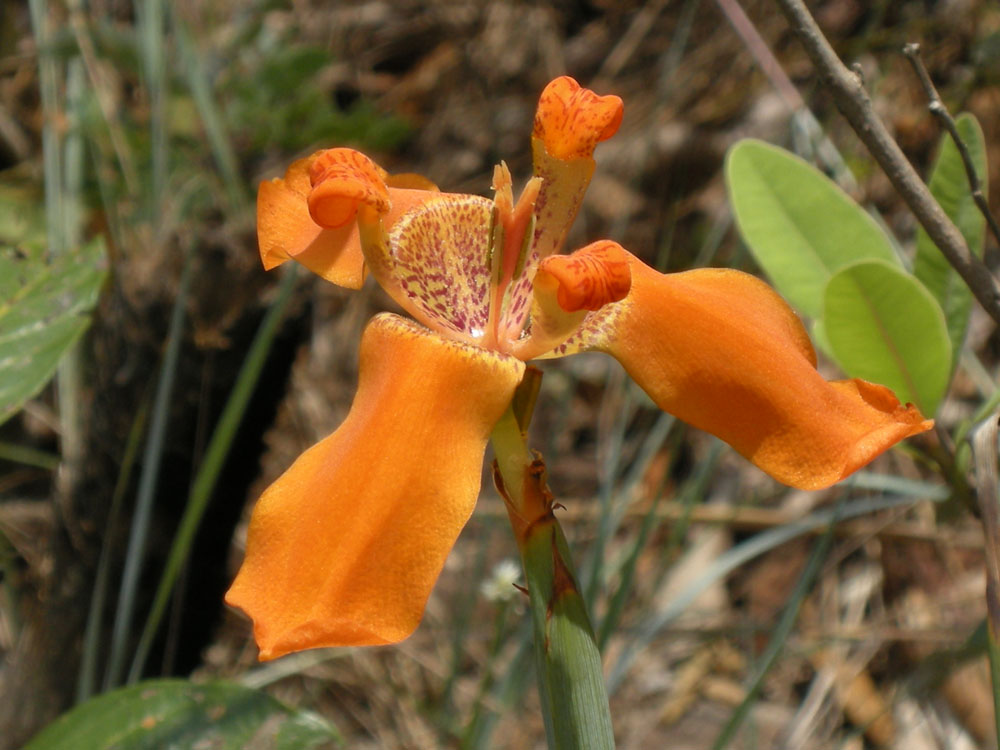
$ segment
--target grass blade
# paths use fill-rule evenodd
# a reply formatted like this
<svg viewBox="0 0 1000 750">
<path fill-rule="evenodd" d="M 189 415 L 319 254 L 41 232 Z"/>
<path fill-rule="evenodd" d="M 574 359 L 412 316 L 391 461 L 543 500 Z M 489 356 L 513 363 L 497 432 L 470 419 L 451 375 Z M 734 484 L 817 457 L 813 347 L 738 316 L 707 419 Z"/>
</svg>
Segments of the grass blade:
<svg viewBox="0 0 1000 750">
<path fill-rule="evenodd" d="M 796 620 L 802 604 L 810 590 L 831 545 L 833 537 L 833 530 L 838 518 L 834 515 L 826 532 L 814 548 L 782 614 L 780 619 L 773 632 L 756 670 L 749 681 L 744 699 L 732 714 L 713 745 L 713 750 L 722 750 L 727 747 L 751 709 L 762 686 L 763 681 L 780 654 Z"/>
<path fill-rule="evenodd" d="M 233 210 L 240 210 L 246 203 L 246 196 L 235 153 L 230 140 L 226 132 L 223 120 L 212 94 L 212 90 L 202 57 L 183 22 L 179 19 L 175 8 L 171 16 L 187 83 L 203 123 L 215 161 L 221 173 L 228 195 L 230 206 Z"/>
<path fill-rule="evenodd" d="M 126 443 L 120 469 L 112 495 L 111 504 L 105 528 L 104 543 L 98 563 L 84 637 L 80 669 L 77 680 L 76 703 L 83 702 L 92 696 L 97 686 L 97 664 L 100 647 L 101 624 L 109 587 L 114 549 L 111 541 L 114 537 L 113 530 L 120 518 L 123 503 L 148 420 L 149 408 L 149 399 L 145 397 L 133 420 Z"/>
<path fill-rule="evenodd" d="M 176 533 L 128 675 L 128 683 L 135 683 L 139 678 L 177 579 L 186 561 L 202 518 L 210 500 L 217 480 L 227 457 L 233 440 L 254 390 L 289 301 L 297 276 L 293 264 L 283 278 L 278 295 L 261 324 L 250 347 L 232 390 L 214 431 L 203 460 L 194 479 L 185 510 Z"/>
<path fill-rule="evenodd" d="M 621 683 L 634 660 L 662 629 L 678 618 L 699 595 L 716 581 L 726 576 L 742 564 L 783 543 L 827 525 L 835 518 L 843 520 L 879 511 L 911 504 L 916 500 L 911 496 L 885 496 L 869 499 L 862 499 L 847 503 L 838 511 L 820 511 L 813 513 L 798 521 L 760 533 L 736 546 L 717 558 L 699 577 L 694 580 L 665 608 L 649 617 L 637 630 L 633 639 L 622 651 L 617 661 L 610 671 L 608 679 L 608 689 L 612 693 Z M 937 496 L 924 498 L 940 503 L 944 498 Z"/>
<path fill-rule="evenodd" d="M 172 310 L 167 339 L 167 346 L 154 400 L 150 428 L 143 457 L 143 464 L 127 551 L 117 610 L 115 616 L 109 661 L 104 683 L 105 690 L 119 685 L 125 665 L 127 648 L 136 601 L 136 595 L 152 513 L 152 509 L 162 456 L 172 393 L 178 366 L 185 316 L 193 269 L 193 252 L 188 250 L 181 277 L 180 287 Z"/>
</svg>

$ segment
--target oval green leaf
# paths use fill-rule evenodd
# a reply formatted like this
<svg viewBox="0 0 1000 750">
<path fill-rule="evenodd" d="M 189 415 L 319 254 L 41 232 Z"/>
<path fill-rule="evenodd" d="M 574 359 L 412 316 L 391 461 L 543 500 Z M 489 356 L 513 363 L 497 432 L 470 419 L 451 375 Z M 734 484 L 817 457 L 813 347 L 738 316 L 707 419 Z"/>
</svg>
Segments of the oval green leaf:
<svg viewBox="0 0 1000 750">
<path fill-rule="evenodd" d="M 726 157 L 725 175 L 734 216 L 742 236 L 757 261 L 782 295 L 796 308 L 813 318 L 821 317 L 823 290 L 831 276 L 846 265 L 862 260 L 879 260 L 898 265 L 899 261 L 889 239 L 875 221 L 830 179 L 798 157 L 778 147 L 756 140 L 742 140 L 730 149 Z"/>
<path fill-rule="evenodd" d="M 29 241 L 16 245 L 0 246 L 0 424 L 12 416 L 24 403 L 42 389 L 54 374 L 60 358 L 83 333 L 89 322 L 89 313 L 96 303 L 106 272 L 106 256 L 103 241 L 97 239 L 75 251 L 49 259 L 41 241 Z"/>
<path fill-rule="evenodd" d="M 986 220 L 975 204 L 964 166 L 958 149 L 948 133 L 944 133 L 940 142 L 939 153 L 931 173 L 929 187 L 934 197 L 961 232 L 972 252 L 981 257 L 983 250 Z M 952 368 L 956 364 L 963 344 L 973 297 L 966 284 L 950 265 L 921 226 L 917 231 L 914 274 L 936 298 L 944 312 L 952 345 Z M 957 118 L 956 123 L 959 133 L 968 150 L 985 195 L 987 187 L 987 163 L 985 141 L 981 127 L 973 115 L 966 113 Z"/>
<path fill-rule="evenodd" d="M 835 358 L 848 375 L 885 385 L 892 389 L 901 401 L 915 403 L 925 415 L 933 417 L 947 389 L 951 370 L 951 345 L 942 311 L 933 297 L 917 280 L 894 265 L 881 261 L 862 261 L 840 270 L 828 283 L 824 295 L 824 328 L 826 337 Z"/>
<path fill-rule="evenodd" d="M 262 692 L 231 683 L 220 682 L 196 684 L 186 680 L 160 680 L 141 683 L 98 696 L 76 707 L 50 725 L 28 743 L 24 750 L 79 750 L 84 747 L 106 750 L 182 750 L 203 747 L 219 750 L 242 750 L 246 748 L 266 748 L 270 750 L 293 750 L 331 748 L 341 745 L 339 733 L 331 724 L 313 713 L 291 709 Z"/>
</svg>

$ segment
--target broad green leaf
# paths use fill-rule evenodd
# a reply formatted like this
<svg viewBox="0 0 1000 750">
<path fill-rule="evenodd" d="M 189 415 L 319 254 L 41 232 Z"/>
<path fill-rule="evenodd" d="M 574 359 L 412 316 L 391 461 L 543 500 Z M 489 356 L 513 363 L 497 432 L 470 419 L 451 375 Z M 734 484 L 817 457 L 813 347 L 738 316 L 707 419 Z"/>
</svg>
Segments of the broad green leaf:
<svg viewBox="0 0 1000 750">
<path fill-rule="evenodd" d="M 0 423 L 6 420 L 43 387 L 53 375 L 60 359 L 87 328 L 90 311 L 95 304 L 106 273 L 106 256 L 103 241 L 97 239 L 73 252 L 49 260 L 43 242 L 33 239 L 16 245 L 0 245 Z"/>
<path fill-rule="evenodd" d="M 231 683 L 219 682 L 196 684 L 186 680 L 160 680 L 141 683 L 104 694 L 79 705 L 50 725 L 28 743 L 24 750 L 79 750 L 84 747 L 105 750 L 187 750 L 204 747 L 214 750 L 242 750 L 247 747 L 271 750 L 302 750 L 340 746 L 341 740 L 336 728 L 317 715 L 289 708 L 262 692 Z"/>
<path fill-rule="evenodd" d="M 798 157 L 778 147 L 757 140 L 743 140 L 731 148 L 727 156 L 725 172 L 732 208 L 740 231 L 751 252 L 782 295 L 796 308 L 813 318 L 821 317 L 823 292 L 829 278 L 843 267 L 860 260 L 881 260 L 895 265 L 899 262 L 889 238 L 869 215 L 827 177 Z"/>
<path fill-rule="evenodd" d="M 830 279 L 824 295 L 824 327 L 827 340 L 837 361 L 848 375 L 889 386 L 901 401 L 915 403 L 925 415 L 933 416 L 947 388 L 951 370 L 951 346 L 943 314 L 935 299 L 917 280 L 894 265 L 881 261 L 863 261 L 844 268 Z"/>
<path fill-rule="evenodd" d="M 972 295 L 965 283 L 954 270 L 921 226 L 917 231 L 914 273 L 938 301 L 944 312 L 952 345 L 952 368 L 957 362 L 963 344 L 972 302 Z M 951 137 L 946 133 L 942 136 L 937 159 L 931 173 L 929 187 L 935 199 L 960 230 L 972 252 L 981 257 L 983 250 L 985 227 L 985 218 L 975 205 L 960 154 Z M 987 164 L 983 132 L 973 114 L 964 113 L 955 121 L 961 136 L 968 149 L 985 194 L 987 183 Z"/>
</svg>

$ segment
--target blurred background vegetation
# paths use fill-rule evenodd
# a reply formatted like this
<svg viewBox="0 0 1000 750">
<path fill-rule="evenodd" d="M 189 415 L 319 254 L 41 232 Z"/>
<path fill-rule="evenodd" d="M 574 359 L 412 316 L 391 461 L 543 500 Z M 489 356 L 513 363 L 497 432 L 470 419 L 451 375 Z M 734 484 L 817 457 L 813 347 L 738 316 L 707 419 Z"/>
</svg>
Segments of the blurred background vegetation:
<svg viewBox="0 0 1000 750">
<path fill-rule="evenodd" d="M 713 264 L 757 271 L 733 227 L 720 170 L 726 149 L 739 138 L 754 135 L 810 156 L 817 135 L 778 93 L 795 84 L 855 179 L 853 194 L 912 246 L 915 223 L 820 89 L 808 62 L 770 1 L 741 3 L 789 79 L 762 74 L 759 53 L 734 34 L 721 3 L 710 0 L 483 2 L 464 0 L 320 3 L 7 0 L 0 8 L 0 402 L 0 748 L 16 748 L 71 705 L 112 687 L 158 676 L 229 679 L 325 717 L 351 747 L 536 747 L 545 742 L 531 672 L 524 604 L 503 561 L 517 556 L 490 481 L 414 636 L 395 648 L 309 652 L 258 667 L 247 621 L 220 603 L 241 556 L 247 506 L 306 447 L 335 428 L 351 403 L 360 330 L 373 311 L 393 307 L 376 287 L 349 293 L 302 274 L 261 271 L 254 233 L 254 186 L 319 146 L 361 147 L 391 171 L 420 171 L 448 191 L 488 194 L 493 164 L 504 158 L 519 182 L 530 174 L 529 135 L 538 92 L 563 72 L 626 103 L 620 134 L 597 150 L 599 168 L 568 245 L 610 236 L 663 270 Z M 982 644 L 971 637 L 984 616 L 982 537 L 974 518 L 930 467 L 931 445 L 885 456 L 854 486 L 804 494 L 779 487 L 713 440 L 665 417 L 607 360 L 582 357 L 547 365 L 533 443 L 545 454 L 605 652 L 620 747 L 975 748 L 993 741 L 992 699 Z M 985 0 L 874 2 L 823 0 L 811 7 L 846 61 L 858 63 L 880 112 L 910 158 L 926 174 L 940 132 L 899 49 L 916 40 L 949 108 L 974 112 L 985 130 L 994 214 L 1000 200 L 1000 9 Z M 995 393 L 1000 344 L 992 322 L 975 310 L 961 367 L 938 420 L 948 432 Z M 27 320 L 10 311 L 35 288 L 50 289 Z M 32 340 L 31 323 L 62 324 L 60 337 Z M 831 508 L 849 520 L 830 528 Z"/>
</svg>

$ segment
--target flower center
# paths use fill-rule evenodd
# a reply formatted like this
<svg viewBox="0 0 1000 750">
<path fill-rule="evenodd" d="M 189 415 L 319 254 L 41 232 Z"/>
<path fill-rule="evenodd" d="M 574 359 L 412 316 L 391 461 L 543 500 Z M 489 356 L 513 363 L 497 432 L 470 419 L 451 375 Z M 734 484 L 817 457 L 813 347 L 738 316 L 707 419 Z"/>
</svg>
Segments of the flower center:
<svg viewBox="0 0 1000 750">
<path fill-rule="evenodd" d="M 392 229 L 389 236 L 389 246 L 394 264 L 393 276 L 410 303 L 416 308 L 413 312 L 428 326 L 460 340 L 480 344 L 488 325 L 490 289 L 489 234 L 493 205 L 488 199 L 476 196 L 441 195 L 405 215 Z"/>
<path fill-rule="evenodd" d="M 495 200 L 455 194 L 432 198 L 403 216 L 393 227 L 384 246 L 389 260 L 387 268 L 396 299 L 422 323 L 448 337 L 524 359 L 541 356 L 566 340 L 583 322 L 588 313 L 621 300 L 628 294 L 631 278 L 623 250 L 614 242 L 595 243 L 569 256 L 554 255 L 540 260 L 535 249 L 536 204 L 543 180 L 530 178 L 515 205 L 510 174 L 502 162 L 494 171 Z"/>
</svg>

